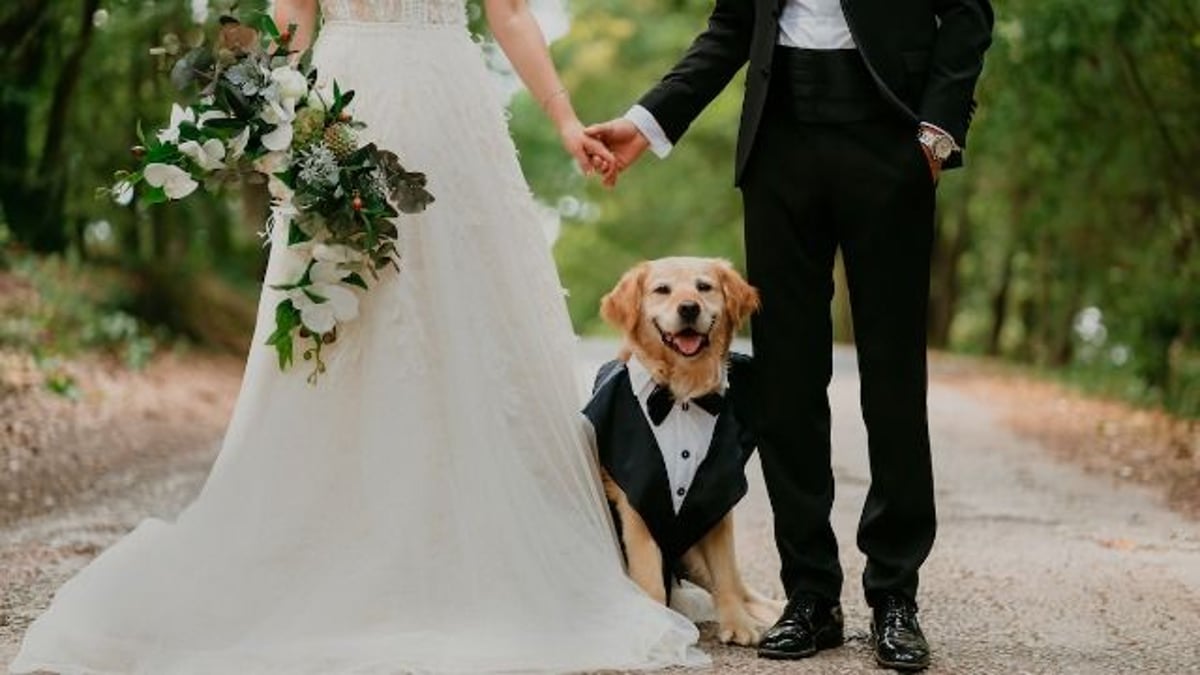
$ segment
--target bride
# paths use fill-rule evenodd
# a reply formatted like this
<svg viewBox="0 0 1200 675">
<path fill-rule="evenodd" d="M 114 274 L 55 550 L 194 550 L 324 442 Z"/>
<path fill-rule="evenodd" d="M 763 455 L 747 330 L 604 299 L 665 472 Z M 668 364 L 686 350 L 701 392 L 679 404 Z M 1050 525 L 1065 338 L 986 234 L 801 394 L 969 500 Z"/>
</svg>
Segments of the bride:
<svg viewBox="0 0 1200 675">
<path fill-rule="evenodd" d="M 321 0 L 276 0 L 280 24 L 297 23 L 297 47 L 307 45 L 323 16 L 314 56 L 322 74 L 358 91 L 354 116 L 368 123 L 367 134 L 427 173 L 438 203 L 400 223 L 402 271 L 365 294 L 363 312 L 329 351 L 328 371 L 314 388 L 299 368 L 282 374 L 266 341 L 279 295 L 265 288 L 238 404 L 217 462 L 199 498 L 172 523 L 149 519 L 65 584 L 27 634 L 11 672 L 191 674 L 565 671 L 650 668 L 698 662 L 693 624 L 646 597 L 624 577 L 596 473 L 580 433 L 573 339 L 558 278 L 482 55 L 466 29 L 464 0 Z M 566 149 L 585 167 L 612 157 L 588 140 L 550 62 L 540 30 L 523 0 L 485 0 L 496 40 L 559 130 Z M 279 227 L 267 275 L 279 274 L 283 227 Z"/>
</svg>

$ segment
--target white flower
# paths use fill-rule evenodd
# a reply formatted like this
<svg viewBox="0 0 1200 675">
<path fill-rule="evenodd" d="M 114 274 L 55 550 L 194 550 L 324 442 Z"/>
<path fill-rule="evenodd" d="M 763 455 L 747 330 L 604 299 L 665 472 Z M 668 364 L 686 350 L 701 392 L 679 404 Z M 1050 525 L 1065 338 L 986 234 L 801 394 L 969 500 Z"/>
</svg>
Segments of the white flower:
<svg viewBox="0 0 1200 675">
<path fill-rule="evenodd" d="M 122 206 L 126 206 L 130 204 L 134 197 L 134 190 L 132 185 L 127 181 L 122 181 L 114 185 L 110 190 L 111 196 L 116 203 Z"/>
<path fill-rule="evenodd" d="M 169 127 L 158 132 L 158 140 L 163 143 L 177 143 L 179 138 L 180 127 L 183 122 L 189 122 L 194 124 L 196 119 L 194 111 L 190 108 L 184 108 L 177 104 L 173 104 Z"/>
<path fill-rule="evenodd" d="M 197 127 L 203 127 L 208 121 L 216 119 L 225 119 L 229 118 L 229 115 L 223 111 L 219 110 L 210 110 L 200 114 L 196 121 Z"/>
<path fill-rule="evenodd" d="M 250 136 L 250 128 L 246 126 L 237 136 L 230 140 L 228 148 L 229 152 L 229 158 L 234 161 L 242 156 L 248 143 Z"/>
<path fill-rule="evenodd" d="M 340 282 L 352 273 L 340 267 L 339 263 L 328 261 L 319 261 L 314 263 L 310 271 L 310 279 L 315 284 L 328 284 Z"/>
<path fill-rule="evenodd" d="M 308 82 L 304 75 L 290 66 L 281 66 L 274 69 L 271 73 L 271 79 L 277 86 L 281 101 L 291 99 L 294 103 L 308 94 Z"/>
<path fill-rule="evenodd" d="M 295 119 L 295 100 L 287 100 L 285 101 L 269 101 L 259 114 L 259 117 L 269 124 L 277 125 L 285 123 L 289 123 Z"/>
<path fill-rule="evenodd" d="M 358 314 L 358 299 L 354 292 L 339 284 L 329 283 L 315 283 L 303 289 L 294 289 L 288 292 L 288 297 L 301 315 L 301 322 L 313 333 L 322 334 L 329 332 L 338 324 L 354 320 Z M 320 301 L 314 301 L 310 295 L 320 298 Z"/>
<path fill-rule="evenodd" d="M 294 136 L 293 128 L 291 124 L 281 124 L 272 131 L 262 136 L 261 140 L 264 147 L 271 151 L 284 151 L 290 147 Z"/>
<path fill-rule="evenodd" d="M 219 139 L 210 139 L 202 145 L 195 141 L 185 141 L 179 145 L 180 152 L 194 160 L 204 171 L 212 171 L 224 168 L 225 146 Z"/>
<path fill-rule="evenodd" d="M 174 165 L 155 163 L 147 166 L 143 171 L 143 175 L 147 183 L 154 187 L 161 187 L 169 198 L 175 200 L 181 199 L 189 195 L 196 190 L 199 185 L 188 172 Z"/>
<path fill-rule="evenodd" d="M 258 116 L 269 124 L 275 125 L 274 129 L 262 137 L 262 144 L 270 151 L 280 151 L 288 149 L 291 145 L 294 136 L 292 122 L 295 118 L 295 99 L 286 99 L 288 100 L 268 101 Z"/>
</svg>

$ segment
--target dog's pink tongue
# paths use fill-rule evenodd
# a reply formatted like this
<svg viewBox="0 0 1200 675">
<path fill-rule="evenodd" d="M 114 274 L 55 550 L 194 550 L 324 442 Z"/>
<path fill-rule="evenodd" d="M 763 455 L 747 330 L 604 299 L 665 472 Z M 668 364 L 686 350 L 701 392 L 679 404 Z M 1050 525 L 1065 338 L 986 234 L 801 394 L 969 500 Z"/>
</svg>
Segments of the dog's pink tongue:
<svg viewBox="0 0 1200 675">
<path fill-rule="evenodd" d="M 676 335 L 674 339 L 674 343 L 680 352 L 688 356 L 694 355 L 699 352 L 703 345 L 704 336 L 693 333 L 686 333 L 688 334 Z"/>
</svg>

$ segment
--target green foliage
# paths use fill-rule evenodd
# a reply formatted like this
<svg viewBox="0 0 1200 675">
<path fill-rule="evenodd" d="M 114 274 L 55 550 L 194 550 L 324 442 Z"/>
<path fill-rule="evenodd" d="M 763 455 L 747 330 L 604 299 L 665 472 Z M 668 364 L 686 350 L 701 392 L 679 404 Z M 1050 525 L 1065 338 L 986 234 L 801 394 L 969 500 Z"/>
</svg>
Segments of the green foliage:
<svg viewBox="0 0 1200 675">
<path fill-rule="evenodd" d="M 995 0 L 998 19 L 994 46 L 989 52 L 965 168 L 942 180 L 933 284 L 931 338 L 942 348 L 992 354 L 1058 372 L 1085 387 L 1200 416 L 1200 270 L 1198 208 L 1200 201 L 1200 18 L 1194 0 Z M 26 264 L 13 247 L 64 250 L 135 269 L 153 260 L 174 271 L 218 271 L 253 293 L 262 274 L 262 253 L 253 234 L 266 216 L 262 186 L 245 189 L 245 206 L 199 194 L 185 210 L 95 200 L 94 188 L 112 183 L 111 169 L 126 165 L 136 120 L 156 129 L 165 121 L 173 91 L 166 70 L 171 55 L 149 56 L 152 46 L 185 53 L 206 29 L 194 23 L 183 1 L 104 0 L 107 21 L 88 33 L 83 13 L 94 0 L 13 0 L 0 4 L 0 38 L 0 58 L 0 247 L 0 264 Z M 577 174 L 535 101 L 522 92 L 512 101 L 512 125 L 526 175 L 539 199 L 558 208 L 564 222 L 556 250 L 575 325 L 582 332 L 599 331 L 598 300 L 635 260 L 683 252 L 741 259 L 741 198 L 732 186 L 732 162 L 742 87 L 737 79 L 700 118 L 667 162 L 648 156 L 611 192 Z M 620 115 L 673 64 L 705 24 L 712 0 L 571 0 L 572 30 L 552 48 L 580 116 L 588 123 Z M 1080 332 L 1080 318 L 1089 307 L 1098 310 L 1103 331 Z M 468 0 L 472 31 L 485 32 L 480 0 Z M 72 86 L 72 62 L 82 48 L 83 59 Z M 261 10 L 267 3 L 241 1 L 238 9 Z M 213 0 L 214 9 L 229 10 L 234 0 Z M 174 289 L 176 302 L 194 294 Z M 121 335 L 120 320 L 108 332 Z"/>
<path fill-rule="evenodd" d="M 733 157 L 742 88 L 740 74 L 695 124 L 666 163 L 648 155 L 623 176 L 617 188 L 611 192 L 577 174 L 534 101 L 523 92 L 513 102 L 512 128 L 521 148 L 522 165 L 536 194 L 548 203 L 558 205 L 564 223 L 555 254 L 566 286 L 570 290 L 569 307 L 576 328 L 586 333 L 603 329 L 598 314 L 599 298 L 614 285 L 621 272 L 639 260 L 675 254 L 713 255 L 738 260 L 742 258 L 740 197 L 733 187 Z M 573 14 L 571 32 L 553 45 L 553 54 L 579 114 L 587 123 L 619 116 L 665 73 L 704 26 L 712 2 L 691 1 L 667 3 L 638 1 L 578 0 L 570 4 Z"/>
<path fill-rule="evenodd" d="M 21 256 L 14 261 L 11 270 L 2 281 L 9 289 L 0 300 L 0 346 L 33 354 L 48 373 L 53 373 L 56 359 L 86 351 L 100 351 L 122 359 L 129 367 L 137 369 L 143 367 L 168 336 L 134 316 L 131 304 L 136 293 L 136 282 L 121 271 L 99 269 L 60 258 Z"/>
<path fill-rule="evenodd" d="M 964 170 L 946 174 L 940 188 L 939 238 L 935 254 L 931 335 L 936 346 L 998 355 L 1062 371 L 1076 381 L 1108 382 L 1125 397 L 1200 415 L 1200 266 L 1197 204 L 1200 200 L 1200 134 L 1195 112 L 1200 107 L 1200 16 L 1190 0 L 997 0 L 997 30 L 978 95 L 980 102 Z M 598 299 L 636 259 L 684 253 L 741 257 L 741 198 L 730 184 L 742 86 L 736 80 L 709 108 L 665 163 L 647 156 L 610 193 L 574 174 L 533 101 L 521 94 L 513 104 L 513 124 L 527 177 L 541 199 L 560 206 L 565 222 L 556 252 L 577 329 L 599 330 Z M 576 0 L 571 33 L 553 48 L 581 118 L 597 121 L 619 115 L 663 74 L 704 26 L 710 1 Z M 1076 331 L 1076 318 L 1088 307 L 1099 309 L 1106 329 L 1101 345 Z"/>
<path fill-rule="evenodd" d="M 948 178 L 942 194 L 944 210 L 962 212 L 953 225 L 966 229 L 971 240 L 957 267 L 962 288 L 951 347 L 995 353 L 1065 371 L 1072 379 L 1146 403 L 1161 404 L 1191 415 L 1200 415 L 1200 387 L 1195 364 L 1200 354 L 1200 182 L 1200 132 L 1195 112 L 1200 106 L 1200 17 L 1189 0 L 1011 0 L 999 4 L 996 42 L 988 58 L 966 172 Z M 1079 317 L 1099 312 L 1102 331 L 1080 331 Z"/>
</svg>

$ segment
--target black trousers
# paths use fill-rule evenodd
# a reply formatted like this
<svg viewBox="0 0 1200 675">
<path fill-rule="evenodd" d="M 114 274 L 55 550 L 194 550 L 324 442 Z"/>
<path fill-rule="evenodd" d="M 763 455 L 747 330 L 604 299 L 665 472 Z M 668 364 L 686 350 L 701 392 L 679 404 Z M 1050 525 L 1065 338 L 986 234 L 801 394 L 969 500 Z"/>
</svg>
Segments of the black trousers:
<svg viewBox="0 0 1200 675">
<path fill-rule="evenodd" d="M 748 277 L 762 294 L 763 305 L 752 326 L 757 378 L 755 393 L 762 463 L 775 518 L 776 539 L 782 560 L 782 580 L 789 597 L 802 592 L 837 601 L 844 581 L 829 517 L 834 496 L 827 389 L 832 375 L 831 307 L 835 251 L 840 247 L 846 266 L 861 384 L 861 405 L 868 436 L 871 482 L 858 529 L 858 546 L 868 558 L 863 581 L 869 603 L 886 591 L 916 599 L 919 569 L 932 547 L 936 525 L 926 403 L 926 324 L 935 188 L 917 138 L 915 125 L 887 107 L 854 52 L 809 55 L 780 48 L 764 116 L 743 182 Z"/>
</svg>

